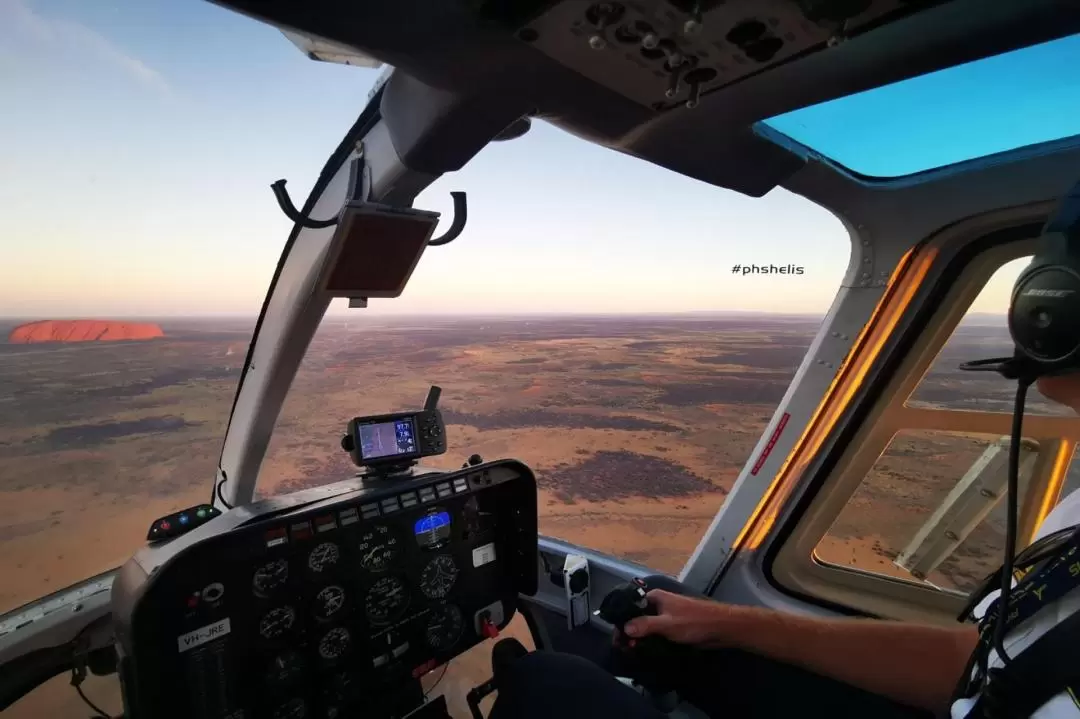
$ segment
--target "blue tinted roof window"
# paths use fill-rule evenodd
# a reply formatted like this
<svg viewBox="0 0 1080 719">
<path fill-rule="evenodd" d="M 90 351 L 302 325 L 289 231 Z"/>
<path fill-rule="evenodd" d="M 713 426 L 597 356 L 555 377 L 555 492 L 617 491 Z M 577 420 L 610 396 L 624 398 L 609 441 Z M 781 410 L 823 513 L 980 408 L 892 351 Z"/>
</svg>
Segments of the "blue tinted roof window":
<svg viewBox="0 0 1080 719">
<path fill-rule="evenodd" d="M 877 177 L 899 177 L 1013 149 L 1080 135 L 1080 38 L 1079 34 L 808 107 L 765 120 L 764 124 L 859 174 Z"/>
</svg>

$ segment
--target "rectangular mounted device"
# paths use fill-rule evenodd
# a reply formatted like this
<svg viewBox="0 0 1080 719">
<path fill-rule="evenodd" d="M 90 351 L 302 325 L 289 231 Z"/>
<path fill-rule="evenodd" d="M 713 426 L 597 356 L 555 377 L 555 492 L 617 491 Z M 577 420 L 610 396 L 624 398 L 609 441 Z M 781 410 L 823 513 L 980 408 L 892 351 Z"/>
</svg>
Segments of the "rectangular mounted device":
<svg viewBox="0 0 1080 719">
<path fill-rule="evenodd" d="M 350 454 L 354 463 L 360 466 L 374 466 L 410 463 L 420 458 L 442 454 L 446 452 L 445 429 L 440 411 L 436 409 L 426 409 L 422 411 L 354 418 L 349 422 L 348 433 L 351 447 Z"/>
<path fill-rule="evenodd" d="M 324 273 L 323 290 L 334 297 L 359 298 L 391 298 L 400 296 L 433 234 L 440 217 L 439 213 L 360 202 L 350 202 L 344 207 L 334 238 L 328 268 Z"/>
</svg>

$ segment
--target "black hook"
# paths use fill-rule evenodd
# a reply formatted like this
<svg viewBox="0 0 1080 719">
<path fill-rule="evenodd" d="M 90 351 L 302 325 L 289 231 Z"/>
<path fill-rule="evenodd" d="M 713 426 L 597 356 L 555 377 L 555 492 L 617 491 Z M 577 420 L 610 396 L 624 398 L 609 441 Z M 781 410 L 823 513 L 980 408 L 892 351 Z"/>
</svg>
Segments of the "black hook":
<svg viewBox="0 0 1080 719">
<path fill-rule="evenodd" d="M 466 192 L 455 191 L 450 193 L 453 200 L 454 210 L 454 217 L 451 225 L 444 234 L 439 237 L 429 241 L 429 246 L 439 246 L 447 244 L 457 238 L 463 230 L 467 221 L 467 211 Z"/>
<path fill-rule="evenodd" d="M 340 218 L 336 217 L 327 220 L 319 221 L 301 215 L 293 203 L 285 187 L 286 180 L 281 179 L 271 185 L 272 190 L 282 210 L 290 220 L 303 227 L 310 229 L 320 229 L 330 227 L 338 224 Z"/>
<path fill-rule="evenodd" d="M 287 180 L 281 179 L 272 184 L 271 188 L 282 210 L 291 221 L 305 228 L 312 229 L 321 229 L 337 225 L 340 218 L 336 217 L 325 220 L 316 220 L 303 216 L 294 205 L 285 187 Z M 466 192 L 455 191 L 450 193 L 453 200 L 454 212 L 454 217 L 451 225 L 445 233 L 439 237 L 429 241 L 429 246 L 438 246 L 447 244 L 457 238 L 463 230 L 467 221 L 467 209 Z"/>
</svg>

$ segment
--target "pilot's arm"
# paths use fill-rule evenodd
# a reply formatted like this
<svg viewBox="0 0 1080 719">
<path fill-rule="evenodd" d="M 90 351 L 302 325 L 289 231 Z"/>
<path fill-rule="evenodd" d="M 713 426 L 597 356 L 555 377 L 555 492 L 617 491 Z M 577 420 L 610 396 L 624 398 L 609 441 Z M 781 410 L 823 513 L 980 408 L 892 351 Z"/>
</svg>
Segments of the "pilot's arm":
<svg viewBox="0 0 1080 719">
<path fill-rule="evenodd" d="M 947 710 L 953 690 L 977 644 L 978 630 L 970 625 L 951 627 L 857 618 L 822 619 L 798 616 L 761 608 L 729 605 L 655 590 L 648 595 L 659 615 L 638 617 L 625 625 L 625 633 L 632 638 L 658 634 L 676 642 L 707 648 L 733 648 L 752 652 L 826 676 L 908 705 L 939 713 Z"/>
<path fill-rule="evenodd" d="M 658 634 L 676 642 L 708 648 L 735 648 L 763 655 L 890 698 L 907 705 L 947 714 L 950 698 L 977 644 L 978 630 L 970 625 L 947 627 L 902 622 L 851 618 L 825 619 L 796 616 L 760 608 L 728 605 L 654 590 L 648 597 L 658 610 L 658 615 L 638 617 L 625 625 L 625 633 L 632 638 Z M 1080 374 L 1040 379 L 1038 389 L 1044 396 L 1080 412 Z"/>
</svg>

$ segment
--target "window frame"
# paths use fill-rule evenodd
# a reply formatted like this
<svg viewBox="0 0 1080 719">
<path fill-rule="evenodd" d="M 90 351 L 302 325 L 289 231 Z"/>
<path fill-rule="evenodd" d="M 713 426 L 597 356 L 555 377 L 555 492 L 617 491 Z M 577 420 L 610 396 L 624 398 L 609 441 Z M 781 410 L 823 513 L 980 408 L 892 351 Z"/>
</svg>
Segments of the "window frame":
<svg viewBox="0 0 1080 719">
<path fill-rule="evenodd" d="M 814 550 L 861 485 L 866 475 L 900 430 L 909 429 L 941 429 L 934 425 L 912 425 L 912 419 L 928 420 L 931 414 L 948 415 L 951 411 L 906 407 L 911 395 L 992 275 L 1005 263 L 1034 253 L 1033 221 L 1019 220 L 1009 227 L 986 233 L 970 241 L 951 260 L 946 259 L 908 329 L 895 333 L 899 336 L 886 353 L 885 361 L 894 360 L 892 368 L 883 367 L 878 379 L 868 381 L 868 392 L 878 391 L 859 404 L 841 431 L 843 435 L 809 481 L 805 492 L 768 547 L 763 563 L 766 576 L 781 591 L 809 601 L 860 614 L 919 620 L 952 621 L 965 599 L 959 594 L 855 568 L 829 564 L 816 559 Z M 1080 419 L 1039 416 L 1025 419 L 1025 436 L 1066 438 L 1042 452 L 1030 487 L 1055 490 L 1053 476 L 1067 473 L 1068 461 L 1055 473 L 1049 456 L 1071 458 L 1073 446 L 1080 437 Z M 978 418 L 984 433 L 1009 435 L 1009 414 L 965 412 L 965 419 Z M 1046 503 L 1025 501 L 1026 521 L 1021 522 L 1022 539 L 1034 531 L 1033 511 Z M 965 425 L 961 431 L 980 431 Z"/>
</svg>

